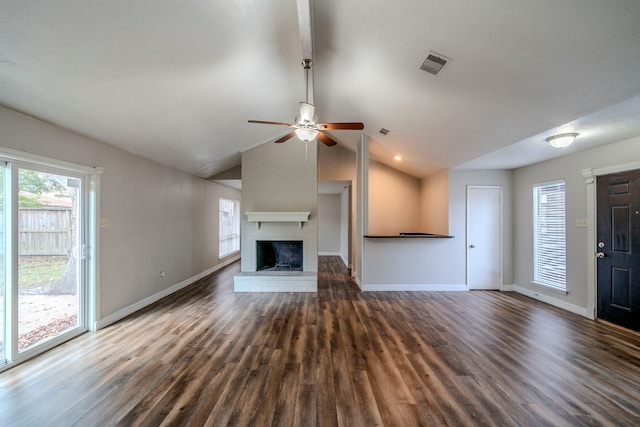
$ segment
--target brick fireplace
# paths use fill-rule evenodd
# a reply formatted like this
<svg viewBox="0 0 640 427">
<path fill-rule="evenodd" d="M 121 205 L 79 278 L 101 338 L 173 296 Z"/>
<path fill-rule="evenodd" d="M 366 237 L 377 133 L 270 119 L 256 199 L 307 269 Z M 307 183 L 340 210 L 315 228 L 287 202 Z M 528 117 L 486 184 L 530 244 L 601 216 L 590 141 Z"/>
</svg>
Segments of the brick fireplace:
<svg viewBox="0 0 640 427">
<path fill-rule="evenodd" d="M 242 153 L 241 248 L 241 272 L 233 278 L 235 292 L 317 292 L 317 145 L 316 141 L 305 143 L 293 138 L 282 144 L 266 143 L 248 150 Z M 290 269 L 291 260 L 282 260 L 280 268 L 259 269 L 259 242 L 299 242 L 301 255 L 299 264 Z M 292 244 L 288 243 L 286 248 L 291 250 Z"/>
</svg>

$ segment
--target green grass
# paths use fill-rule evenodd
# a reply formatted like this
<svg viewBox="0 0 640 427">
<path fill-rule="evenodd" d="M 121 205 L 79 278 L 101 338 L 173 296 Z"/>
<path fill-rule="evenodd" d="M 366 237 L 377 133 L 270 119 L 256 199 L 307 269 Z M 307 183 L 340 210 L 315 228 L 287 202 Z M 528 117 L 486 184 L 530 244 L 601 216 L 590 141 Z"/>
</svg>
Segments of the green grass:
<svg viewBox="0 0 640 427">
<path fill-rule="evenodd" d="M 62 276 L 66 270 L 68 262 L 68 257 L 64 256 L 57 257 L 35 256 L 24 256 L 19 259 L 18 273 L 19 283 L 19 289 L 25 289 L 42 286 L 53 283 Z"/>
</svg>

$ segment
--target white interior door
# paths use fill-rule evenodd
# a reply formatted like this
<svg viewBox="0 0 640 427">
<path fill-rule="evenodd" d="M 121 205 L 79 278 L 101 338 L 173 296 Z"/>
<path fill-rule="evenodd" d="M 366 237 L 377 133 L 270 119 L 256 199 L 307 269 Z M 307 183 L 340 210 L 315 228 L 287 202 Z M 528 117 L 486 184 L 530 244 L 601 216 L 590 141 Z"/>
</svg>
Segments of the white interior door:
<svg viewBox="0 0 640 427">
<path fill-rule="evenodd" d="M 502 188 L 497 186 L 468 186 L 467 191 L 467 284 L 469 289 L 499 290 L 502 282 L 502 252 L 501 248 L 502 234 Z"/>
</svg>

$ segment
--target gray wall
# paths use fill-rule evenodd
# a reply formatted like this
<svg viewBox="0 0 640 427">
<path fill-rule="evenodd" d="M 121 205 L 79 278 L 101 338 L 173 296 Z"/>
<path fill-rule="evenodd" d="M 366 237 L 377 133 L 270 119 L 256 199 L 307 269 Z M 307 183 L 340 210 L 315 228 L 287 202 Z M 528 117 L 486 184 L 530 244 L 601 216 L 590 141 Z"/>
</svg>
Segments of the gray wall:
<svg viewBox="0 0 640 427">
<path fill-rule="evenodd" d="M 341 247 L 341 194 L 318 194 L 318 251 L 320 255 L 336 255 L 340 253 Z"/>
<path fill-rule="evenodd" d="M 392 239 L 365 239 L 364 290 L 457 290 L 466 289 L 466 205 L 467 185 L 494 185 L 503 187 L 504 204 L 503 259 L 504 267 L 503 284 L 509 285 L 513 284 L 512 255 L 513 242 L 511 228 L 512 223 L 511 198 L 511 171 L 477 170 L 448 170 L 448 182 L 443 182 L 442 176 L 438 177 L 436 193 L 441 195 L 443 187 L 448 189 L 448 200 L 434 200 L 435 202 L 448 204 L 448 232 L 455 237 L 451 239 L 414 239 L 410 240 Z M 437 215 L 441 215 L 442 209 L 438 207 Z M 423 188 L 431 184 L 423 183 Z"/>
<path fill-rule="evenodd" d="M 616 166 L 640 160 L 640 137 L 587 150 L 527 167 L 514 170 L 514 228 L 515 256 L 514 265 L 516 286 L 526 291 L 542 294 L 563 304 L 587 309 L 588 301 L 587 277 L 588 273 L 588 259 L 594 255 L 587 253 L 587 228 L 575 228 L 575 219 L 580 218 L 587 218 L 587 195 L 585 181 L 582 175 L 582 169 Z M 567 257 L 567 296 L 530 284 L 533 278 L 532 247 L 532 186 L 536 184 L 559 179 L 564 179 L 566 183 Z"/>
<path fill-rule="evenodd" d="M 503 232 L 502 249 L 503 263 L 503 285 L 512 285 L 514 280 L 513 269 L 513 247 L 512 172 L 505 170 L 459 170 L 451 169 L 449 173 L 449 234 L 455 236 L 452 242 L 455 258 L 452 268 L 459 269 L 466 274 L 466 216 L 467 186 L 501 186 L 503 193 Z"/>
<path fill-rule="evenodd" d="M 109 219 L 109 228 L 100 229 L 100 284 L 98 320 L 147 298 L 221 263 L 218 259 L 218 197 L 240 198 L 240 191 L 149 161 L 87 137 L 81 136 L 44 122 L 0 107 L 0 146 L 87 166 L 101 167 L 105 169 L 101 178 L 100 217 Z M 166 271 L 166 277 L 159 281 L 159 271 Z"/>
<path fill-rule="evenodd" d="M 350 245 L 351 227 L 350 219 L 352 214 L 351 209 L 351 203 L 350 203 L 352 191 L 352 187 L 349 186 L 343 190 L 340 196 L 340 255 L 346 267 L 350 268 L 352 267 L 350 261 L 349 256 L 351 244 Z"/>
</svg>

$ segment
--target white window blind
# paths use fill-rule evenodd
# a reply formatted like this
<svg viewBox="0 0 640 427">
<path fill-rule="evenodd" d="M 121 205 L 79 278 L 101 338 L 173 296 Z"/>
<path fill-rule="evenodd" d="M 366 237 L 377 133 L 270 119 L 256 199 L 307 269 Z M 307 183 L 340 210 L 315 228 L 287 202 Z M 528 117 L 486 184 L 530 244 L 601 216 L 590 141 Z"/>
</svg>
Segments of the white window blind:
<svg viewBox="0 0 640 427">
<path fill-rule="evenodd" d="M 565 206 L 565 181 L 560 181 L 537 185 L 533 187 L 533 243 L 534 283 L 553 288 L 560 291 L 566 291 L 566 229 Z"/>
<path fill-rule="evenodd" d="M 219 258 L 221 258 L 239 250 L 240 248 L 240 201 L 221 198 L 219 200 Z"/>
</svg>

